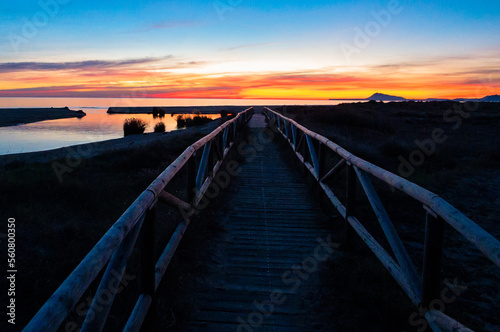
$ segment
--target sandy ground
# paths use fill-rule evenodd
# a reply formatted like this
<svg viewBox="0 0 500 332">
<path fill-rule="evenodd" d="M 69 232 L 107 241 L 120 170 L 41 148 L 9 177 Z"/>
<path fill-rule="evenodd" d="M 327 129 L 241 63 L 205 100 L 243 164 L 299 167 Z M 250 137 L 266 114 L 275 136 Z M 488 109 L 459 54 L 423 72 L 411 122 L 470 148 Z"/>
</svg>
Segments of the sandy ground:
<svg viewBox="0 0 500 332">
<path fill-rule="evenodd" d="M 71 110 L 67 107 L 63 108 L 16 108 L 0 109 L 0 127 L 11 126 L 20 124 L 24 124 L 48 120 L 52 120 L 77 117 L 78 118 L 83 117 L 86 115 L 82 110 L 76 111 Z"/>
</svg>

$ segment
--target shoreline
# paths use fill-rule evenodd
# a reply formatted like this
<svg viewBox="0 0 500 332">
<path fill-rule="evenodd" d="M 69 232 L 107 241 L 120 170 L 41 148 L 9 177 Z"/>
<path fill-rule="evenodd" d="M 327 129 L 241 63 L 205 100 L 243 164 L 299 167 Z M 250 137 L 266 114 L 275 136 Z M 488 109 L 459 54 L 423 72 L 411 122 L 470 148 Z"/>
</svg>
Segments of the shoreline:
<svg viewBox="0 0 500 332">
<path fill-rule="evenodd" d="M 149 133 L 138 135 L 132 135 L 120 138 L 74 145 L 48 150 L 31 152 L 0 155 L 0 166 L 6 166 L 20 163 L 24 164 L 39 163 L 48 163 L 56 160 L 67 159 L 86 159 L 91 158 L 109 153 L 126 151 L 131 149 L 144 148 L 156 143 L 168 140 L 181 138 L 188 135 L 200 133 L 207 134 L 217 128 L 221 123 L 219 118 L 205 125 L 162 133 Z"/>
<path fill-rule="evenodd" d="M 232 113 L 240 112 L 246 109 L 251 106 L 198 106 L 200 107 L 192 106 L 134 106 L 132 107 L 109 107 L 107 113 L 110 114 L 152 114 L 155 112 L 160 112 L 164 114 L 194 114 L 196 110 L 203 114 L 217 114 L 222 111 L 226 111 Z"/>
<path fill-rule="evenodd" d="M 55 120 L 69 118 L 81 118 L 87 115 L 82 110 L 74 111 L 76 110 L 71 110 L 67 107 L 62 108 L 6 108 L 0 109 L 0 127 L 6 127 L 32 123 L 49 120 Z"/>
</svg>

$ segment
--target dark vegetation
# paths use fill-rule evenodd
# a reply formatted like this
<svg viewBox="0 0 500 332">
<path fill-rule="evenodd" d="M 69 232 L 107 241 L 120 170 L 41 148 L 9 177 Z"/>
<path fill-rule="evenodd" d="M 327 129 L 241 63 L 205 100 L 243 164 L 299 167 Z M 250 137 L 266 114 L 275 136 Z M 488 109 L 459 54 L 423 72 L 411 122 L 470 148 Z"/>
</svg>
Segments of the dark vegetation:
<svg viewBox="0 0 500 332">
<path fill-rule="evenodd" d="M 498 239 L 500 235 L 498 223 L 500 176 L 500 161 L 498 156 L 500 149 L 500 103 L 461 104 L 454 102 L 420 102 L 386 103 L 369 102 L 334 106 L 299 107 L 277 108 L 308 128 L 325 136 L 356 155 L 437 193 Z M 377 330 L 374 321 L 396 322 L 403 316 L 402 325 L 389 330 L 417 330 L 421 325 L 412 326 L 408 323 L 411 312 L 404 312 L 413 307 L 402 291 L 396 292 L 397 284 L 355 234 L 358 244 L 349 249 L 323 273 L 323 278 L 332 282 L 332 288 L 320 296 L 319 307 L 327 306 L 341 315 L 352 318 L 352 313 L 356 313 L 356 319 L 345 320 L 345 329 L 358 331 Z M 500 325 L 500 321 L 496 313 L 500 302 L 500 290 L 497 285 L 500 275 L 498 268 L 455 230 L 447 225 L 443 263 L 443 278 L 468 287 L 455 302 L 446 305 L 445 313 L 478 331 L 496 331 Z M 418 270 L 422 270 L 425 214 L 420 204 L 378 180 L 371 179 Z M 389 248 L 362 189 L 358 184 L 356 216 L 384 247 Z M 338 197 L 344 202 L 346 177 L 343 173 L 329 183 Z M 411 173 L 405 167 L 401 175 L 400 168 L 403 159 L 409 162 L 413 151 L 421 151 L 425 157 L 421 164 L 410 164 L 413 168 Z M 444 142 L 431 144 L 432 134 L 436 129 L 442 129 L 447 138 Z M 340 159 L 332 153 L 327 156 L 328 164 L 331 168 Z M 392 307 L 394 303 L 398 304 L 386 313 L 379 313 L 382 306 Z M 329 206 L 327 212 L 336 211 Z"/>
<path fill-rule="evenodd" d="M 161 107 L 153 107 L 153 111 L 152 112 L 153 118 L 162 118 L 164 117 L 166 112 L 164 111 L 166 110 Z"/>
<path fill-rule="evenodd" d="M 176 121 L 177 119 L 177 127 L 180 128 L 190 127 L 203 125 L 212 121 L 212 119 L 207 116 L 201 114 L 199 111 L 196 110 L 192 113 L 195 115 L 186 114 L 182 114 L 177 116 Z"/>
<path fill-rule="evenodd" d="M 136 118 L 130 118 L 125 120 L 123 127 L 124 132 L 124 136 L 143 134 L 148 126 L 146 122 L 140 119 Z"/>
<path fill-rule="evenodd" d="M 166 129 L 165 124 L 164 122 L 159 122 L 158 124 L 157 122 L 154 128 L 154 132 L 157 133 L 161 133 L 165 132 Z"/>
<path fill-rule="evenodd" d="M 0 170 L 0 215 L 2 219 L 16 217 L 17 235 L 17 267 L 19 271 L 16 290 L 17 308 L 16 326 L 24 327 L 31 318 L 116 220 L 149 184 L 188 146 L 209 132 L 201 131 L 193 134 L 187 132 L 173 141 L 166 138 L 145 149 L 131 149 L 126 152 L 111 153 L 85 160 L 69 174 L 65 175 L 63 182 L 59 182 L 50 163 L 25 164 L 21 163 L 11 164 Z M 138 295 L 139 267 L 138 260 L 140 240 L 138 240 L 126 272 L 136 278 L 116 297 L 105 331 L 117 331 L 122 329 L 128 316 L 132 310 Z M 163 248 L 180 219 L 176 212 L 158 203 L 158 221 L 156 225 L 157 243 L 159 248 Z M 185 199 L 185 172 L 181 171 L 169 185 L 169 191 Z M 59 330 L 66 331 L 67 323 L 73 321 L 80 324 L 84 317 L 74 311 Z M 83 296 L 79 303 L 85 303 L 88 296 L 95 294 L 98 285 L 94 282 L 93 286 Z M 0 296 L 2 305 L 6 305 L 6 292 Z M 7 233 L 3 222 L 0 232 Z M 61 163 L 67 162 L 62 158 Z"/>
<path fill-rule="evenodd" d="M 200 134 L 168 143 L 158 143 L 144 150 L 131 149 L 129 153 L 112 153 L 87 160 L 60 183 L 49 164 L 13 164 L 0 171 L 0 218 L 15 217 L 17 221 L 18 269 L 23 272 L 18 274 L 18 326 L 23 327 L 107 230 L 154 178 L 188 146 L 204 135 Z M 436 151 L 407 178 L 439 194 L 495 236 L 500 237 L 497 214 L 500 208 L 500 147 L 498 133 L 500 129 L 500 105 L 483 103 L 455 130 L 454 125 L 443 120 L 443 114 L 457 103 L 370 103 L 334 106 L 289 107 L 282 111 L 307 127 L 320 133 L 362 158 L 397 173 L 401 154 L 405 159 L 416 148 L 414 140 L 425 140 L 437 128 L 442 128 L 449 137 L 447 141 L 436 146 Z M 355 237 L 354 244 L 341 250 L 320 272 L 320 278 L 332 286 L 318 294 L 311 294 L 311 318 L 333 329 L 352 331 L 416 331 L 419 326 L 410 326 L 408 320 L 414 309 L 404 293 L 363 242 Z M 454 302 L 446 306 L 446 313 L 478 331 L 494 331 L 500 324 L 496 310 L 499 306 L 498 268 L 447 226 L 443 276 L 467 286 L 467 290 Z M 211 255 L 205 248 L 224 231 L 209 207 L 201 216 L 193 220 L 174 257 L 159 290 L 164 296 L 159 297 L 156 312 L 152 312 L 152 330 L 168 330 L 181 331 L 196 295 L 188 289 L 191 282 L 209 273 L 202 264 Z M 372 179 L 375 186 L 417 268 L 421 268 L 425 214 L 419 204 L 385 185 Z M 136 277 L 116 299 L 105 330 L 120 331 L 134 305 L 138 292 L 139 240 L 127 269 L 128 274 Z M 158 257 L 181 217 L 176 212 L 159 203 L 156 237 Z M 359 185 L 357 216 L 382 245 L 387 246 Z M 185 176 L 182 170 L 167 187 L 168 191 L 185 200 Z M 344 197 L 345 176 L 341 174 L 330 182 L 339 198 Z M 332 217 L 332 225 L 342 234 L 341 221 L 325 201 L 325 212 Z M 80 323 L 84 319 L 74 311 L 68 320 Z M 97 287 L 95 283 L 81 301 L 94 294 Z M 338 159 L 329 154 L 328 163 L 332 166 Z M 294 156 L 289 152 L 284 155 L 292 161 Z M 321 315 L 328 310 L 332 315 Z M 239 158 L 233 149 L 233 157 Z"/>
<path fill-rule="evenodd" d="M 42 121 L 69 118 L 81 118 L 87 115 L 81 110 L 75 111 L 71 110 L 67 107 L 63 108 L 18 108 L 0 109 L 0 127 L 8 126 L 12 126 L 20 124 L 25 124 Z"/>
</svg>

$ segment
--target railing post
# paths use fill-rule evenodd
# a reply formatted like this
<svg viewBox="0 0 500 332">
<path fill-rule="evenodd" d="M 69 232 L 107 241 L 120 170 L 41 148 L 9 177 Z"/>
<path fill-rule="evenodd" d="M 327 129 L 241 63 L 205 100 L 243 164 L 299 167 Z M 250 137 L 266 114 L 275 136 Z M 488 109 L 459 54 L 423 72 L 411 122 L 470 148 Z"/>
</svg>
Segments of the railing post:
<svg viewBox="0 0 500 332">
<path fill-rule="evenodd" d="M 442 218 L 428 211 L 426 215 L 425 240 L 424 249 L 423 276 L 422 289 L 421 306 L 428 307 L 432 300 L 439 299 L 440 289 L 440 277 L 444 235 L 444 222 Z"/>
</svg>

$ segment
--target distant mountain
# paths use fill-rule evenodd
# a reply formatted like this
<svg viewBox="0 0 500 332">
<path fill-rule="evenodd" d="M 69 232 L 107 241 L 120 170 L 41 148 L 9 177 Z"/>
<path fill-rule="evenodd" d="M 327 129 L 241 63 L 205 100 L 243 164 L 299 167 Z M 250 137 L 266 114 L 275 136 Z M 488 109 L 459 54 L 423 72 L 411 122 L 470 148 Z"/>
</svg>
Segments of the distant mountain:
<svg viewBox="0 0 500 332">
<path fill-rule="evenodd" d="M 481 101 L 486 102 L 500 102 L 500 95 L 496 94 L 498 95 L 493 95 L 487 96 L 481 99 Z"/>
<path fill-rule="evenodd" d="M 481 98 L 459 98 L 453 100 L 458 101 L 465 102 L 463 101 L 476 102 L 500 102 L 500 95 L 496 94 L 498 95 L 492 95 Z"/>
<path fill-rule="evenodd" d="M 402 97 L 394 96 L 389 95 L 380 93 L 376 93 L 371 96 L 372 97 L 367 98 L 367 100 L 384 101 L 405 101 L 406 99 Z"/>
</svg>

